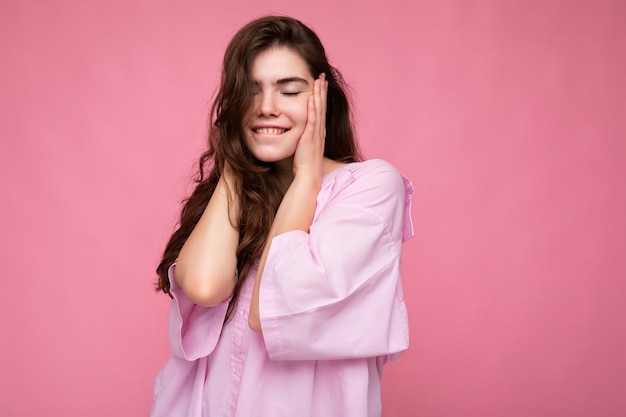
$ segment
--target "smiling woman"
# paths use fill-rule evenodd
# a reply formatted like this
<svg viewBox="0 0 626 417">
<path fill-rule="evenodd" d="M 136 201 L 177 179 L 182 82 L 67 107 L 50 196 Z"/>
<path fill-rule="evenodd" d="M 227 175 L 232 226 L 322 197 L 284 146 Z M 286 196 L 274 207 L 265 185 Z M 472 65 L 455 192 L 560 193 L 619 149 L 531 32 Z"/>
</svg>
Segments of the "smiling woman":
<svg viewBox="0 0 626 417">
<path fill-rule="evenodd" d="M 380 384 L 383 365 L 408 347 L 408 325 L 399 270 L 403 242 L 413 235 L 409 210 L 413 187 L 391 164 L 380 160 L 361 161 L 354 138 L 349 106 L 340 73 L 328 63 L 323 47 L 315 33 L 299 21 L 286 17 L 267 17 L 249 23 L 236 34 L 226 50 L 219 93 L 213 105 L 208 150 L 201 156 L 198 184 L 182 210 L 179 227 L 171 237 L 158 268 L 158 288 L 173 297 L 169 326 L 172 357 L 155 379 L 152 416 L 311 416 L 381 416 Z"/>
<path fill-rule="evenodd" d="M 285 172 L 291 172 L 293 157 L 299 139 L 302 135 L 307 122 L 307 102 L 313 93 L 314 79 L 305 62 L 300 55 L 286 47 L 275 47 L 263 52 L 255 59 L 252 66 L 251 77 L 254 83 L 254 100 L 245 121 L 245 143 L 252 154 L 262 162 L 275 162 Z"/>
</svg>

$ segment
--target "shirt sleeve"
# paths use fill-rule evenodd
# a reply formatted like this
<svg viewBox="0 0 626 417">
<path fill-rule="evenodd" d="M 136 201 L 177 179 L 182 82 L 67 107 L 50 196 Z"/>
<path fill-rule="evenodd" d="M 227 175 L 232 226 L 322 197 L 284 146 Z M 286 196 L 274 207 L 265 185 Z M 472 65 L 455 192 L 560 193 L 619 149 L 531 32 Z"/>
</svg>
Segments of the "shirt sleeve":
<svg viewBox="0 0 626 417">
<path fill-rule="evenodd" d="M 336 179 L 330 187 L 345 187 L 338 192 L 331 193 L 326 201 L 319 198 L 314 221 L 309 232 L 293 231 L 276 236 L 272 241 L 261 280 L 259 307 L 264 340 L 271 360 L 326 360 L 373 357 L 398 353 L 408 348 L 408 323 L 400 277 L 401 243 L 412 235 L 410 216 L 410 202 L 413 192 L 412 184 L 389 164 L 379 161 L 361 172 L 360 168 L 347 170 L 345 175 Z M 323 188 L 319 193 L 323 195 L 329 191 Z"/>
<path fill-rule="evenodd" d="M 167 270 L 169 278 L 173 300 L 169 316 L 169 338 L 172 355 L 189 361 L 193 361 L 209 355 L 214 349 L 219 338 L 223 325 L 230 298 L 213 307 L 206 307 L 200 306 L 190 301 L 176 282 L 174 278 L 175 263 Z"/>
</svg>

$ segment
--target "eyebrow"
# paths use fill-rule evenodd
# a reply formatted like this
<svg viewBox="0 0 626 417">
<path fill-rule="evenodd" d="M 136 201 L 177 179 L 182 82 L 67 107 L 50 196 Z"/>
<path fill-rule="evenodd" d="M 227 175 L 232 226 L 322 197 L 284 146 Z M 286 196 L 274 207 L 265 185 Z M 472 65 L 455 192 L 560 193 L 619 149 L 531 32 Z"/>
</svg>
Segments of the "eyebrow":
<svg viewBox="0 0 626 417">
<path fill-rule="evenodd" d="M 307 85 L 309 84 L 307 80 L 299 77 L 288 77 L 286 78 L 280 79 L 276 81 L 276 85 L 286 84 L 290 83 L 295 82 L 301 83 Z"/>
<path fill-rule="evenodd" d="M 300 77 L 293 76 L 295 77 L 288 77 L 279 79 L 273 84 L 278 85 L 282 85 L 291 83 L 295 82 L 303 84 L 308 86 L 309 82 L 305 79 Z M 254 81 L 254 84 L 258 86 L 258 85 L 262 84 L 258 81 Z"/>
</svg>

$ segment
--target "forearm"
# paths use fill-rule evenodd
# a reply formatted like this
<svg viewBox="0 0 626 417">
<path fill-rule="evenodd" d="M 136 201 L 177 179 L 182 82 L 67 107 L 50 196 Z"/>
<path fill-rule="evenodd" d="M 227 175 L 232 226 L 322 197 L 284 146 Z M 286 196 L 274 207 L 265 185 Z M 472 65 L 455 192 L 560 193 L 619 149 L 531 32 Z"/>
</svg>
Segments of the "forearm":
<svg viewBox="0 0 626 417">
<path fill-rule="evenodd" d="M 283 233 L 295 230 L 301 230 L 308 233 L 314 216 L 316 205 L 316 201 L 320 188 L 321 178 L 314 175 L 304 175 L 300 176 L 296 176 L 284 197 L 280 205 L 265 243 L 265 247 L 260 260 L 251 301 L 249 317 L 249 325 L 251 329 L 257 332 L 261 331 L 259 308 L 259 292 L 262 274 L 272 241 L 274 237 Z"/>
<path fill-rule="evenodd" d="M 232 225 L 229 218 L 228 193 L 224 177 L 222 176 L 202 216 L 180 251 L 174 276 L 177 282 L 190 300 L 197 304 L 205 306 L 215 306 L 232 294 L 236 280 L 236 271 L 237 261 L 236 254 L 239 238 L 239 233 L 236 227 Z M 236 211 L 236 206 L 231 208 Z"/>
</svg>

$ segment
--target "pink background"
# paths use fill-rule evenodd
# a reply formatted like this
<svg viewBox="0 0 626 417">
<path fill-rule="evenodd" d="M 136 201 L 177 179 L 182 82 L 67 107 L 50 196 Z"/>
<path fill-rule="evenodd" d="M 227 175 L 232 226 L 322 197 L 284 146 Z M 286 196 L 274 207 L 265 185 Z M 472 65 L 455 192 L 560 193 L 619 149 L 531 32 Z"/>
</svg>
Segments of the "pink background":
<svg viewBox="0 0 626 417">
<path fill-rule="evenodd" d="M 205 120 L 225 45 L 237 29 L 248 20 L 270 12 L 291 14 L 311 25 L 320 35 L 334 64 L 341 68 L 354 89 L 360 137 L 367 156 L 388 159 L 415 181 L 416 193 L 413 211 L 416 235 L 406 246 L 403 268 L 413 344 L 401 360 L 386 368 L 384 394 L 385 416 L 505 417 L 626 416 L 626 1 L 370 1 L 260 2 L 255 0 L 207 1 L 3 1 L 0 5 L 1 64 L 0 81 L 0 237 L 3 284 L 0 317 L 0 416 L 100 417 L 148 415 L 153 378 L 168 356 L 166 321 L 169 298 L 153 293 L 154 269 L 189 187 L 194 161 L 204 145 Z"/>
</svg>

